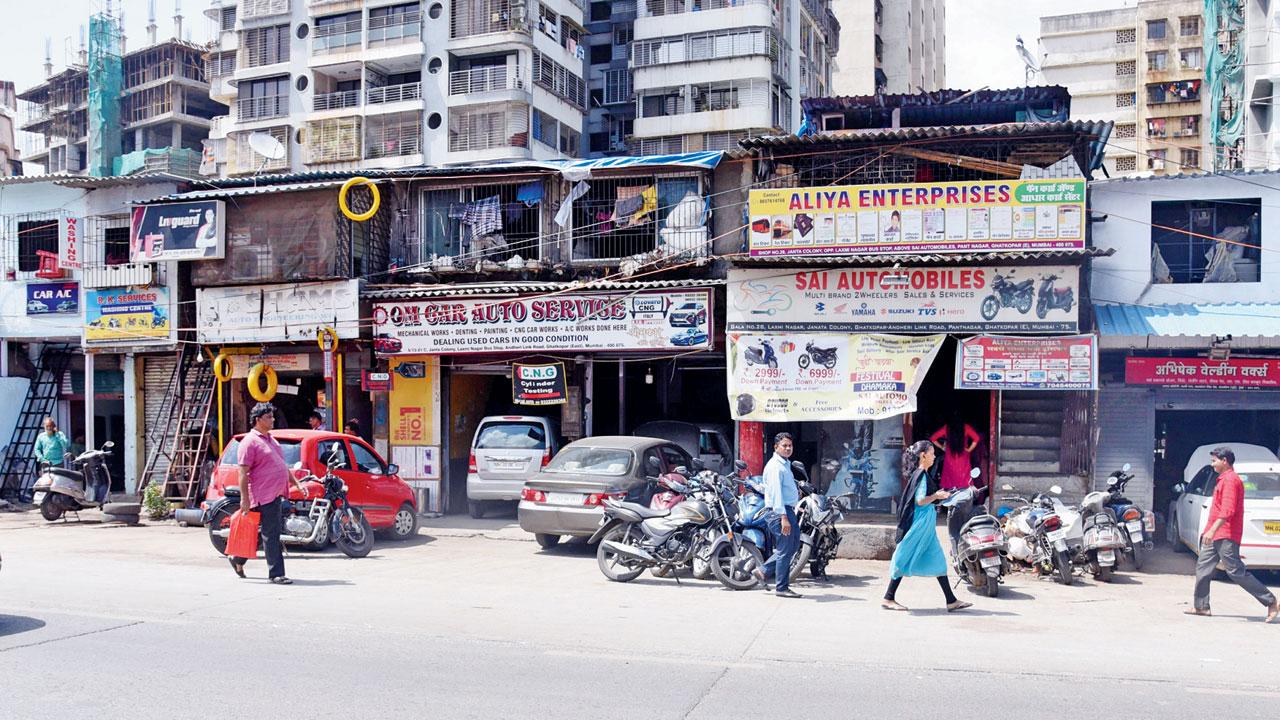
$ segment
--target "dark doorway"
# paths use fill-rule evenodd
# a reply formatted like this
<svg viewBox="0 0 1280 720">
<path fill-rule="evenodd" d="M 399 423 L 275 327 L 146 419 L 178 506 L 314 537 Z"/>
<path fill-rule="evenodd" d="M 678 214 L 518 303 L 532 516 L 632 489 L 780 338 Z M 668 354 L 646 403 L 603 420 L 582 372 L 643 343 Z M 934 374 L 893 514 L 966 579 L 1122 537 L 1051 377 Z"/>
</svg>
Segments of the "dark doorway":
<svg viewBox="0 0 1280 720">
<path fill-rule="evenodd" d="M 1183 480 L 1184 471 L 1195 449 L 1206 444 L 1222 445 L 1243 444 L 1259 445 L 1275 453 L 1280 436 L 1280 411 L 1203 410 L 1156 411 L 1155 417 L 1154 510 L 1165 513 L 1173 497 L 1172 487 Z M 1206 456 L 1203 464 L 1209 463 Z"/>
</svg>

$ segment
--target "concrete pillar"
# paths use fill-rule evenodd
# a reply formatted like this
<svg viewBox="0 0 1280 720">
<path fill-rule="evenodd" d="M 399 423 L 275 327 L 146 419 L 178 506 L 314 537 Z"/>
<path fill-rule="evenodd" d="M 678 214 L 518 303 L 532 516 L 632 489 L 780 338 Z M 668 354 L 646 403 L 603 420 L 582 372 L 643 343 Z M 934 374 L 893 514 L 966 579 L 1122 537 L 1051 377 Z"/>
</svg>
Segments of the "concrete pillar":
<svg viewBox="0 0 1280 720">
<path fill-rule="evenodd" d="M 85 429 L 84 433 L 86 449 L 97 448 L 95 433 L 95 400 L 94 377 L 94 355 L 90 353 L 84 353 L 84 381 L 83 385 L 84 395 Z"/>
<path fill-rule="evenodd" d="M 171 137 L 170 146 L 174 149 L 178 149 L 182 147 L 182 125 L 176 122 L 171 125 Z M 176 88 L 176 93 L 174 99 L 173 111 L 176 113 L 180 110 L 181 94 L 180 88 Z"/>
<path fill-rule="evenodd" d="M 10 348 L 8 339 L 0 340 L 0 377 L 9 377 L 9 368 L 8 357 Z"/>
<path fill-rule="evenodd" d="M 136 492 L 142 467 L 139 462 L 139 455 L 145 451 L 144 434 L 145 430 L 144 407 L 140 400 L 138 376 L 138 363 L 134 353 L 126 353 L 123 359 L 124 429 L 124 447 L 118 450 L 123 453 L 125 493 L 131 494 Z"/>
<path fill-rule="evenodd" d="M 583 429 L 584 437 L 591 437 L 593 434 L 593 417 L 594 413 L 593 408 L 594 386 L 594 362 L 593 358 L 588 358 L 585 363 L 583 384 L 585 400 L 583 410 Z"/>
</svg>

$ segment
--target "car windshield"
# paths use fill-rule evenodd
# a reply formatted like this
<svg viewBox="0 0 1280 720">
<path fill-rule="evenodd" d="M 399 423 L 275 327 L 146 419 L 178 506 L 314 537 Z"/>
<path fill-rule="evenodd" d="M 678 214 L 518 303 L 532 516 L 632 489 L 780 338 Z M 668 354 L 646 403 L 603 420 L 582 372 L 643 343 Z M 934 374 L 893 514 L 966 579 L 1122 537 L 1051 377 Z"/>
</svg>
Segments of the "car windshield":
<svg viewBox="0 0 1280 720">
<path fill-rule="evenodd" d="M 1239 472 L 1245 491 L 1245 499 L 1269 500 L 1280 497 L 1280 473 L 1262 472 L 1253 473 Z"/>
<path fill-rule="evenodd" d="M 559 453 L 544 469 L 547 472 L 617 476 L 625 475 L 630 471 L 632 460 L 632 453 L 628 450 L 598 447 L 569 447 Z"/>
<path fill-rule="evenodd" d="M 685 310 L 691 310 L 698 309 L 696 303 L 690 303 L 686 303 L 682 305 L 680 309 Z"/>
<path fill-rule="evenodd" d="M 301 441 L 294 439 L 278 439 L 277 440 L 281 446 L 286 465 L 292 467 L 294 463 L 299 462 L 301 457 Z M 232 466 L 237 465 L 238 450 L 240 443 L 240 439 L 233 439 L 228 444 L 221 457 L 220 464 L 224 466 Z"/>
<path fill-rule="evenodd" d="M 546 434 L 541 424 L 530 422 L 508 422 L 499 424 L 489 424 L 482 427 L 477 437 L 475 445 L 476 449 L 546 449 Z"/>
</svg>

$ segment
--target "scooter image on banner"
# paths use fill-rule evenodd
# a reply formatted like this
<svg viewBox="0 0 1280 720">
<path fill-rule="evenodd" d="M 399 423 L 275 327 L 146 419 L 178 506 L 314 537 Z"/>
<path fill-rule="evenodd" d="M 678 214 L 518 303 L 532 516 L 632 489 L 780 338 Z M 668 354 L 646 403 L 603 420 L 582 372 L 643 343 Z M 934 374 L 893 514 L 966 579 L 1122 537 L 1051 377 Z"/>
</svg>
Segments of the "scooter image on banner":
<svg viewBox="0 0 1280 720">
<path fill-rule="evenodd" d="M 748 346 L 744 352 L 744 358 L 748 365 L 766 365 L 775 370 L 778 366 L 778 360 L 770 340 L 762 339 L 759 345 Z"/>
<path fill-rule="evenodd" d="M 1060 276 L 1050 274 L 1042 277 L 1042 282 L 1038 294 L 1036 312 L 1038 318 L 1043 319 L 1047 316 L 1048 311 L 1054 309 L 1061 309 L 1069 313 L 1074 305 L 1074 292 L 1072 288 L 1055 288 L 1054 283 Z"/>
<path fill-rule="evenodd" d="M 811 363 L 816 363 L 821 365 L 828 369 L 834 368 L 837 362 L 837 348 L 819 348 L 811 341 L 806 344 L 805 352 L 800 355 L 797 360 L 799 366 L 802 370 L 808 368 Z"/>
</svg>

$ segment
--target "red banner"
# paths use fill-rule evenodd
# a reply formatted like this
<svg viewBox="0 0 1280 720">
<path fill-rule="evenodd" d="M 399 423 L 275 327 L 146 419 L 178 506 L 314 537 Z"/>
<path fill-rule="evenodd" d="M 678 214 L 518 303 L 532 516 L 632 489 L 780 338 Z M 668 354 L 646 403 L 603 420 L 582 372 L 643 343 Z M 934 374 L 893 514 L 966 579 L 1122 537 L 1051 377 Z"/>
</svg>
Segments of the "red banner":
<svg viewBox="0 0 1280 720">
<path fill-rule="evenodd" d="M 1084 335 L 1049 337 L 1017 337 L 982 335 L 961 340 L 956 362 L 955 388 L 960 389 L 1088 390 L 1097 388 L 1097 358 L 1096 335 Z"/>
<path fill-rule="evenodd" d="M 1280 388 L 1280 359 L 1244 358 L 1224 360 L 1210 360 L 1203 358 L 1163 358 L 1129 357 L 1126 361 L 1125 380 L 1126 384 L 1178 387 L 1233 389 L 1264 388 Z"/>
</svg>

